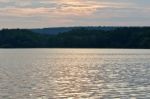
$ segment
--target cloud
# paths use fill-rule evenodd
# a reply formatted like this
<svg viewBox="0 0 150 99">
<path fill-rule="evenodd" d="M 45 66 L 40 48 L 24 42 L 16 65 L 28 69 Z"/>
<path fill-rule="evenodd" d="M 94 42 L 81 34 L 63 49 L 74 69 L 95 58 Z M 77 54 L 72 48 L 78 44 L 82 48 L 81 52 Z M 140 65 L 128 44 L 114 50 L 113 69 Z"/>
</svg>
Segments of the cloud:
<svg viewBox="0 0 150 99">
<path fill-rule="evenodd" d="M 81 16 L 91 14 L 95 12 L 99 9 L 103 8 L 107 8 L 111 7 L 120 8 L 127 6 L 126 4 L 105 2 L 92 1 L 84 0 L 50 0 L 35 0 L 37 1 L 31 0 L 17 0 L 9 2 L 9 0 L 3 1 L 5 0 L 1 0 L 0 2 L 2 2 L 8 4 L 4 7 L 0 9 L 1 13 L 6 11 L 7 15 L 11 15 L 12 13 L 13 17 L 15 15 L 25 15 L 23 16 L 30 15 L 35 15 L 39 14 L 39 15 L 43 14 L 47 16 L 47 15 L 52 14 L 57 14 L 59 13 L 61 15 L 77 15 Z"/>
<path fill-rule="evenodd" d="M 138 23 L 144 24 L 145 23 L 146 25 L 150 23 L 142 20 L 146 19 L 150 19 L 150 13 L 149 15 L 150 10 L 149 6 L 150 2 L 146 0 L 112 0 L 61 0 L 0 0 L 0 22 L 3 22 L 5 25 L 4 21 L 2 20 L 7 20 L 6 25 L 3 26 L 7 26 L 11 27 L 15 26 L 10 24 L 13 22 L 18 23 L 22 23 L 28 24 L 26 23 L 32 24 L 38 27 L 42 25 L 45 26 L 51 26 L 80 25 L 89 25 L 91 22 L 91 25 L 111 25 L 115 25 L 119 24 L 128 23 L 131 25 L 135 25 Z M 19 27 L 17 23 L 16 28 L 17 26 Z M 27 26 L 26 24 L 25 27 Z"/>
</svg>

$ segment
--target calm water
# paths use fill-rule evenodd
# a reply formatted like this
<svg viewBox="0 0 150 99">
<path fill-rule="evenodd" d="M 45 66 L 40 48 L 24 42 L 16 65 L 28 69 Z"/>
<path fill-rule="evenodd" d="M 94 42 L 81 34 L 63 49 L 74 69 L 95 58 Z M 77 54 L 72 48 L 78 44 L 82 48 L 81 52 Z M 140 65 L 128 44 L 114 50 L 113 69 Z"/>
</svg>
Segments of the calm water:
<svg viewBox="0 0 150 99">
<path fill-rule="evenodd" d="M 133 50 L 113 49 L 0 49 L 0 99 L 150 99 L 150 50 L 137 50 L 131 49 Z"/>
</svg>

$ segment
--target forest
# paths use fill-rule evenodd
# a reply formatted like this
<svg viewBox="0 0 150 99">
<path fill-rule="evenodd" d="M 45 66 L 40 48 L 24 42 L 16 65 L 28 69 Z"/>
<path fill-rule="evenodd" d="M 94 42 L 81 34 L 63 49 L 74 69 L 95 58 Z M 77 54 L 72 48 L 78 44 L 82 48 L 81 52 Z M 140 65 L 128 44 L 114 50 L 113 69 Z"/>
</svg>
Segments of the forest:
<svg viewBox="0 0 150 99">
<path fill-rule="evenodd" d="M 150 27 L 118 27 L 116 28 L 111 30 L 107 30 L 93 29 L 83 28 L 73 29 L 69 31 L 56 34 L 57 35 L 52 35 L 37 33 L 34 32 L 26 29 L 2 29 L 0 32 L 0 48 L 150 48 Z"/>
</svg>

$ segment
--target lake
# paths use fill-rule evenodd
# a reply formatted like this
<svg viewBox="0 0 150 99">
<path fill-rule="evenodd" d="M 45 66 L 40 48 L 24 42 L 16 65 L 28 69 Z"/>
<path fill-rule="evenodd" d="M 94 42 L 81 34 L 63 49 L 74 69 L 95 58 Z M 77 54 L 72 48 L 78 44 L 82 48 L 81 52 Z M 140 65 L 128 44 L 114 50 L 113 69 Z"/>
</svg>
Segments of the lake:
<svg viewBox="0 0 150 99">
<path fill-rule="evenodd" d="M 0 49 L 0 99 L 150 99 L 150 50 L 134 49 Z"/>
</svg>

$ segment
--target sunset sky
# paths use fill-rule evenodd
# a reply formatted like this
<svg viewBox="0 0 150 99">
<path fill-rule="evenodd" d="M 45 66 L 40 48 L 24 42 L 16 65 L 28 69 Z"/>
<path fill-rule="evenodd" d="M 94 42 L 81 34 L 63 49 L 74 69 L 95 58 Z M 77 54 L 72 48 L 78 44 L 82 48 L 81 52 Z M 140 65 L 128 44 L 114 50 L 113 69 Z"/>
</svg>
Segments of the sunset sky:
<svg viewBox="0 0 150 99">
<path fill-rule="evenodd" d="M 150 25 L 150 0 L 0 0 L 0 28 L 32 28 L 47 27 L 78 26 L 131 26 L 146 26 Z"/>
</svg>

